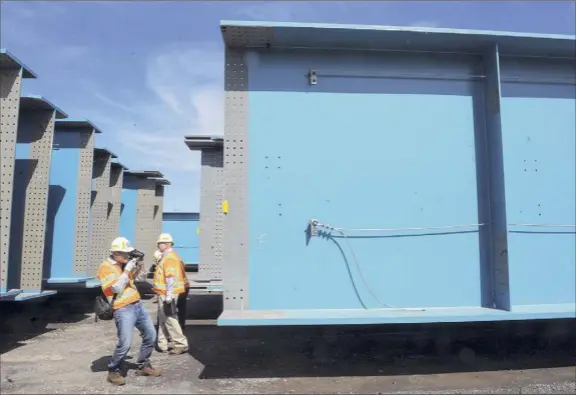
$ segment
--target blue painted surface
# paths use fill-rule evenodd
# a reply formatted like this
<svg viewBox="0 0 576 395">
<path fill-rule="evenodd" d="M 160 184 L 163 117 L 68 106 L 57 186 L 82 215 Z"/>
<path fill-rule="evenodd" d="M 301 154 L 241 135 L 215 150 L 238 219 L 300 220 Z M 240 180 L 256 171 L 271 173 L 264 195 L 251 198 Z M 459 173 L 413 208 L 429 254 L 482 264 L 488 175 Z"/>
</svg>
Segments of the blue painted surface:
<svg viewBox="0 0 576 395">
<path fill-rule="evenodd" d="M 314 23 L 290 22 L 264 21 L 244 21 L 220 20 L 221 26 L 238 26 L 271 27 L 278 31 L 290 31 L 301 36 L 305 33 L 312 31 L 318 36 L 327 36 L 333 31 L 340 33 L 344 31 L 350 33 L 356 31 L 362 31 L 383 32 L 387 33 L 396 32 L 422 32 L 430 35 L 436 33 L 442 36 L 442 34 L 457 35 L 471 35 L 490 38 L 493 41 L 501 38 L 505 39 L 512 38 L 529 38 L 547 40 L 564 40 L 575 41 L 576 37 L 571 35 L 545 34 L 518 32 L 462 29 L 437 28 L 427 27 L 403 26 L 362 25 L 350 24 Z M 308 42 L 312 42 L 314 37 L 307 37 Z"/>
<path fill-rule="evenodd" d="M 11 291 L 2 290 L 0 293 L 0 300 L 12 300 L 18 295 L 23 292 L 20 290 L 9 290 Z"/>
<path fill-rule="evenodd" d="M 91 279 L 95 277 L 80 276 L 79 277 L 73 278 L 69 278 L 61 277 L 48 279 L 47 282 L 49 284 L 54 284 L 58 285 L 58 284 L 62 285 L 67 284 L 78 284 L 87 282 L 90 278 Z"/>
<path fill-rule="evenodd" d="M 64 132 L 56 129 L 53 142 L 52 161 L 50 171 L 50 179 L 48 205 L 47 234 L 45 257 L 48 261 L 44 264 L 49 270 L 49 282 L 54 283 L 67 282 L 67 280 L 77 281 L 81 279 L 86 279 L 86 274 L 74 274 L 74 265 L 76 253 L 74 249 L 74 242 L 76 227 L 76 214 L 81 138 L 81 130 L 74 131 L 68 130 Z"/>
<path fill-rule="evenodd" d="M 120 227 L 120 235 L 134 243 L 136 222 L 138 189 L 135 180 L 125 175 L 124 177 L 123 184 L 121 202 Z"/>
<path fill-rule="evenodd" d="M 266 27 L 272 30 L 271 46 L 319 48 L 378 49 L 413 51 L 437 51 L 471 53 L 478 53 L 495 43 L 500 47 L 502 53 L 509 54 L 540 56 L 573 57 L 576 36 L 523 33 L 496 31 L 487 31 L 417 27 L 323 24 L 282 22 L 232 21 L 221 21 L 222 26 L 252 27 L 252 31 L 257 35 L 261 33 L 259 28 Z"/>
<path fill-rule="evenodd" d="M 575 156 L 576 112 L 574 86 L 533 84 L 503 84 L 502 114 L 504 131 L 505 167 L 508 222 L 512 224 L 531 224 L 574 225 L 576 218 L 576 160 Z M 576 299 L 576 227 L 527 227 L 509 225 L 509 250 L 510 278 L 513 305 L 550 304 L 574 303 Z M 574 79 L 576 75 L 576 62 L 565 62 L 517 61 L 502 61 L 502 68 L 510 74 L 531 76 L 535 78 L 552 74 L 558 77 L 564 75 Z"/>
<path fill-rule="evenodd" d="M 47 297 L 54 295 L 58 292 L 53 290 L 49 291 L 40 291 L 42 292 L 30 291 L 24 290 L 24 291 L 15 297 L 14 301 L 21 302 L 27 301 L 29 300 Z"/>
<path fill-rule="evenodd" d="M 576 318 L 576 306 L 572 304 L 542 305 L 534 305 L 518 306 L 511 311 L 507 311 L 477 307 L 465 307 L 441 309 L 430 309 L 421 312 L 378 309 L 380 310 L 292 310 L 259 312 L 255 311 L 225 311 L 218 319 L 218 326 L 261 326 L 284 325 L 354 325 L 442 323 L 473 322 L 503 321 L 543 319 Z"/>
<path fill-rule="evenodd" d="M 431 307 L 480 306 L 482 299 L 479 237 L 477 227 L 464 230 L 348 233 L 348 240 L 358 260 L 357 266 L 346 240 L 334 233 L 329 238 L 315 237 L 307 243 L 305 230 L 308 221 L 313 218 L 336 227 L 369 228 L 425 227 L 479 223 L 475 150 L 475 115 L 482 99 L 477 83 L 469 81 L 438 81 L 352 77 L 321 77 L 317 86 L 309 86 L 305 75 L 309 67 L 325 70 L 356 70 L 360 73 L 412 71 L 470 73 L 478 66 L 478 58 L 461 56 L 430 58 L 431 56 L 391 54 L 387 56 L 330 52 L 270 51 L 264 55 L 251 54 L 249 58 L 249 156 L 250 310 L 297 309 L 376 309 L 386 304 L 401 307 Z"/>
<path fill-rule="evenodd" d="M 372 27 L 328 26 L 250 22 L 222 23 L 235 26 L 271 26 L 275 30 L 268 49 L 247 49 L 249 93 L 248 114 L 249 296 L 246 310 L 224 310 L 219 325 L 294 325 L 408 323 L 572 318 L 576 317 L 575 156 L 576 109 L 574 105 L 575 59 L 560 59 L 561 55 L 573 56 L 574 36 L 542 36 L 527 34 Z M 418 49 L 478 52 L 477 56 L 440 53 L 342 51 L 346 47 L 387 45 L 392 50 L 397 43 L 403 50 Z M 389 228 L 445 226 L 479 223 L 483 226 L 450 232 L 434 230 L 356 231 L 347 228 Z M 344 230 L 347 238 L 332 229 L 312 238 L 305 230 L 311 218 Z M 520 224 L 562 224 L 566 226 L 532 228 L 515 225 Z M 311 69 L 318 73 L 317 85 L 309 85 L 308 74 Z M 513 54 L 541 57 L 515 58 Z M 301 43 L 309 49 L 294 49 Z"/>
<path fill-rule="evenodd" d="M 87 281 L 86 280 L 85 287 L 89 289 L 90 288 L 97 288 L 101 286 L 101 282 L 97 279 L 91 279 Z"/>
<path fill-rule="evenodd" d="M 186 264 L 198 264 L 198 256 L 199 236 L 197 232 L 199 224 L 199 217 L 198 213 L 163 213 L 163 217 L 162 232 L 169 233 L 171 234 L 174 240 L 174 245 L 176 250 Z"/>
<path fill-rule="evenodd" d="M 17 58 L 11 53 L 4 48 L 0 48 L 0 57 L 3 61 L 7 63 L 11 63 L 11 66 L 18 66 L 15 68 L 22 68 L 23 72 L 22 74 L 22 78 L 37 78 L 37 74 L 30 69 L 30 68 Z M 5 61 L 8 60 L 8 62 Z"/>
</svg>

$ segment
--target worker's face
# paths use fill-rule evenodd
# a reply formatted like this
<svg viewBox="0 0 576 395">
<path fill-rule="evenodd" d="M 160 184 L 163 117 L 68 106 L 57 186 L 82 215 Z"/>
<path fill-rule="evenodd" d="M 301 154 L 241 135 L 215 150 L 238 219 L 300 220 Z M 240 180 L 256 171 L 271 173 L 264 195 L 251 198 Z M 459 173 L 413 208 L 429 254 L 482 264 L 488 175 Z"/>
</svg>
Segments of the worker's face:
<svg viewBox="0 0 576 395">
<path fill-rule="evenodd" d="M 158 243 L 158 248 L 161 252 L 165 252 L 169 247 L 170 243 Z"/>
<path fill-rule="evenodd" d="M 117 263 L 122 264 L 126 264 L 129 260 L 129 254 L 124 252 L 113 252 L 112 254 L 113 258 Z"/>
</svg>

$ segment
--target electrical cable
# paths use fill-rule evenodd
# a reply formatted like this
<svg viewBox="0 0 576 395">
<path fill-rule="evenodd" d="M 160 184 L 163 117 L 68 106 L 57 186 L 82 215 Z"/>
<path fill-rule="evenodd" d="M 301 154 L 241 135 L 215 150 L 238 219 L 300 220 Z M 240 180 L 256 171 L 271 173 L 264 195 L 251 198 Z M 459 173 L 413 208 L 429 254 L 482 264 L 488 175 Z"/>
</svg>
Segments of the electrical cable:
<svg viewBox="0 0 576 395">
<path fill-rule="evenodd" d="M 515 223 L 511 223 L 513 224 L 508 224 L 508 226 L 529 227 L 551 227 L 562 228 L 560 227 L 575 228 L 576 226 L 576 225 L 568 224 L 529 224 Z"/>
<path fill-rule="evenodd" d="M 422 227 L 398 228 L 341 228 L 333 227 L 329 225 L 325 224 L 317 223 L 316 226 L 331 230 L 338 231 L 345 231 L 368 232 L 375 232 L 382 231 L 380 232 L 396 231 L 419 230 L 436 230 L 458 228 L 465 228 L 483 226 L 483 223 L 475 224 L 456 225 L 444 226 Z"/>
<path fill-rule="evenodd" d="M 329 225 L 320 223 L 317 221 L 313 220 L 309 223 L 314 226 L 338 232 L 344 239 L 349 249 L 360 277 L 365 287 L 377 302 L 386 308 L 404 311 L 427 311 L 423 308 L 402 308 L 393 306 L 386 303 L 379 298 L 369 284 L 364 275 L 352 244 L 344 231 L 383 231 L 415 230 L 444 229 L 452 228 L 473 227 L 485 225 L 483 224 L 454 225 L 452 226 L 425 227 L 417 228 L 392 228 L 370 229 L 350 229 L 333 227 Z"/>
</svg>

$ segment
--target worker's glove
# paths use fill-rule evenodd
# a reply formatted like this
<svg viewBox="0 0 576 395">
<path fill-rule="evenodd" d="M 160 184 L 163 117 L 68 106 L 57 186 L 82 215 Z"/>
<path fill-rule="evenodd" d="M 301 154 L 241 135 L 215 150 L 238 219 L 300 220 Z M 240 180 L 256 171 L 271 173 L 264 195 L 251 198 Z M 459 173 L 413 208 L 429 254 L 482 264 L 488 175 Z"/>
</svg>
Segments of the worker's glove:
<svg viewBox="0 0 576 395">
<path fill-rule="evenodd" d="M 166 316 L 174 316 L 177 312 L 176 304 L 176 300 L 173 298 L 171 294 L 167 294 L 166 297 L 164 304 L 164 312 Z"/>
<path fill-rule="evenodd" d="M 129 273 L 130 272 L 134 269 L 137 263 L 137 261 L 136 259 L 132 259 L 125 265 L 124 270 L 125 271 Z"/>
<path fill-rule="evenodd" d="M 174 299 L 172 293 L 168 293 L 167 291 L 166 298 L 166 303 L 171 303 Z"/>
<path fill-rule="evenodd" d="M 134 277 L 134 281 L 139 282 L 145 282 L 147 278 L 147 272 L 145 267 L 143 261 L 139 261 L 136 265 L 136 272 Z"/>
</svg>

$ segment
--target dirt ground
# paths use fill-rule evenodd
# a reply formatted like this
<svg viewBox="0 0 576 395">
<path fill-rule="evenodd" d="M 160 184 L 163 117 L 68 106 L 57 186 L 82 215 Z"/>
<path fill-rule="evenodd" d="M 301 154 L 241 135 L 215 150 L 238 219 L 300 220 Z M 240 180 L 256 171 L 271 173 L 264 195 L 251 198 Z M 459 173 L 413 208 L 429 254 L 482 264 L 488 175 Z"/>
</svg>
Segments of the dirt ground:
<svg viewBox="0 0 576 395">
<path fill-rule="evenodd" d="M 537 323 L 529 327 L 512 324 L 497 326 L 420 327 L 418 332 L 404 326 L 328 328 L 305 327 L 293 328 L 225 328 L 215 326 L 215 318 L 221 308 L 221 297 L 190 295 L 188 324 L 186 331 L 190 344 L 190 354 L 175 356 L 153 353 L 153 365 L 166 371 L 161 378 L 136 377 L 133 370 L 140 340 L 137 335 L 127 363 L 127 384 L 123 387 L 114 387 L 106 382 L 106 363 L 115 345 L 115 328 L 112 322 L 94 322 L 93 315 L 89 314 L 92 296 L 70 294 L 58 296 L 26 307 L 2 304 L 2 332 L 0 341 L 1 393 L 115 394 L 120 393 L 159 394 L 270 394 L 291 393 L 314 394 L 455 393 L 576 393 L 576 345 L 574 320 L 550 323 Z M 144 302 L 155 320 L 156 306 L 150 298 Z"/>
</svg>

